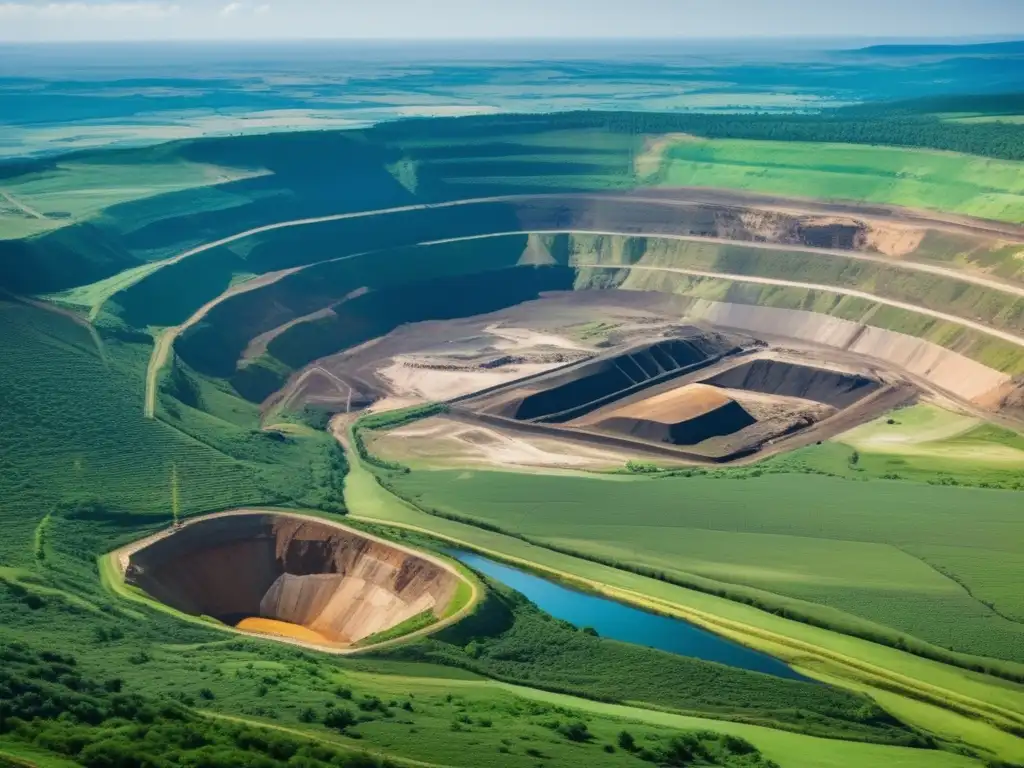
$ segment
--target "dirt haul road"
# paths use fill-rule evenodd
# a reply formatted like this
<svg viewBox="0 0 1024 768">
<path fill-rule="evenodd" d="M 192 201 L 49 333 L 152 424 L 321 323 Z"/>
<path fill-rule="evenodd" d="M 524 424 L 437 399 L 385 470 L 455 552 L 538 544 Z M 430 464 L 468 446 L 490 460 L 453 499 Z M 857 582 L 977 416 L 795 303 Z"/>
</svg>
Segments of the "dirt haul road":
<svg viewBox="0 0 1024 768">
<path fill-rule="evenodd" d="M 372 251 L 326 260 L 266 274 L 234 286 L 205 304 L 184 323 L 167 329 L 157 338 L 147 371 L 145 402 L 145 416 L 154 419 L 156 403 L 156 386 L 158 377 L 166 363 L 177 337 L 191 327 L 202 321 L 213 308 L 232 297 L 271 285 L 288 276 L 325 264 L 370 255 Z M 1024 286 L 936 265 L 894 260 L 853 251 L 767 243 L 745 244 L 760 249 L 788 252 L 802 252 L 825 255 L 881 264 L 897 269 L 946 277 L 1024 298 Z M 876 302 L 944 319 L 980 330 L 1020 344 L 1022 339 L 958 317 L 936 312 L 905 303 L 884 299 L 868 293 L 824 285 L 800 283 L 764 278 L 749 277 L 676 268 L 635 265 L 603 265 L 577 262 L 574 267 L 585 268 L 655 270 L 767 284 L 811 288 L 870 299 Z M 731 244 L 736 242 L 719 238 L 654 233 L 600 230 L 573 230 L 538 231 L 531 234 L 547 235 L 568 234 L 599 236 L 623 236 L 680 241 Z M 518 230 L 488 234 L 426 241 L 417 244 L 422 246 L 487 239 L 522 234 Z"/>
<path fill-rule="evenodd" d="M 342 220 L 420 210 L 437 209 L 495 202 L 518 202 L 562 200 L 570 201 L 633 202 L 649 200 L 653 204 L 682 206 L 759 204 L 800 213 L 827 213 L 860 211 L 862 215 L 877 216 L 915 225 L 1008 238 L 1024 243 L 1024 228 L 899 209 L 870 208 L 860 209 L 854 206 L 790 200 L 716 191 L 686 189 L 687 199 L 671 197 L 680 190 L 667 190 L 654 196 L 650 190 L 642 194 L 607 195 L 589 194 L 514 195 L 424 204 L 287 221 L 255 228 L 199 246 L 169 259 L 159 265 L 166 266 L 215 248 L 264 232 Z M 725 244 L 736 243 L 769 250 L 823 254 L 882 264 L 895 268 L 941 276 L 1024 297 L 1024 286 L 977 274 L 931 264 L 894 260 L 850 250 L 773 243 L 737 241 L 721 238 L 638 231 L 623 229 L 582 229 L 530 230 L 534 234 L 566 234 L 620 236 Z M 283 278 L 306 269 L 346 259 L 368 255 L 371 251 L 326 260 L 266 274 L 232 287 L 200 308 L 183 324 L 165 330 L 157 340 L 148 366 L 144 409 L 147 419 L 155 416 L 157 380 L 179 335 L 202 320 L 214 307 L 233 296 L 273 284 Z M 425 241 L 413 245 L 430 245 L 523 234 L 524 230 Z M 119 288 L 123 290 L 154 273 L 147 273 Z M 844 289 L 832 289 L 839 294 L 868 296 Z M 929 313 L 904 303 L 903 308 Z M 954 319 L 966 325 L 971 321 Z M 881 303 L 897 304 L 877 299 Z"/>
<path fill-rule="evenodd" d="M 828 292 L 862 299 L 892 307 L 925 315 L 948 322 L 961 325 L 1019 346 L 1024 347 L 1024 337 L 1019 336 L 986 326 L 968 319 L 907 303 L 880 297 L 867 292 L 828 285 L 771 278 L 668 267 L 607 265 L 595 264 L 576 264 L 580 268 L 641 271 L 673 273 L 691 276 L 782 287 L 789 287 Z"/>
<path fill-rule="evenodd" d="M 270 285 L 289 275 L 305 269 L 304 266 L 267 273 L 230 288 L 201 307 L 181 325 L 166 328 L 156 337 L 154 347 L 147 368 L 144 408 L 144 416 L 150 419 L 155 418 L 157 387 L 159 375 L 166 364 L 177 338 L 187 330 L 198 323 L 215 307 L 229 298 Z"/>
<path fill-rule="evenodd" d="M 383 209 L 342 213 L 273 223 L 253 228 L 197 246 L 153 265 L 157 269 L 176 263 L 206 251 L 236 242 L 248 237 L 278 230 L 346 220 L 425 210 L 442 209 L 479 204 L 509 202 L 528 204 L 532 201 L 648 202 L 654 205 L 685 206 L 691 207 L 704 205 L 731 208 L 754 207 L 803 215 L 837 215 L 873 218 L 881 221 L 943 230 L 954 233 L 986 236 L 1024 244 L 1024 227 L 998 222 L 895 207 L 866 206 L 795 199 L 703 188 L 641 189 L 633 193 L 561 193 L 495 196 L 401 206 Z M 120 287 L 122 291 L 153 273 L 149 271 Z"/>
</svg>

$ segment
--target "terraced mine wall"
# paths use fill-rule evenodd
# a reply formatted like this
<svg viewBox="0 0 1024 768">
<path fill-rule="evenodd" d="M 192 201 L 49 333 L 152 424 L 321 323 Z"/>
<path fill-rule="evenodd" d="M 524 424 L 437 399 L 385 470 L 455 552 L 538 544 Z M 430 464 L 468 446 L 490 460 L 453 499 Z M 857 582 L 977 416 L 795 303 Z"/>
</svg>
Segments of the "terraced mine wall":
<svg viewBox="0 0 1024 768">
<path fill-rule="evenodd" d="M 680 308 L 690 320 L 701 320 L 718 326 L 756 334 L 800 340 L 844 350 L 902 368 L 955 395 L 970 400 L 976 400 L 1008 383 L 1010 376 L 936 344 L 910 335 L 809 311 L 700 300 L 685 300 Z"/>
<path fill-rule="evenodd" d="M 614 357 L 595 360 L 572 369 L 543 382 L 544 388 L 503 407 L 499 413 L 519 420 L 561 423 L 580 417 L 605 404 L 655 385 L 700 369 L 738 351 L 738 347 L 723 336 L 698 333 L 684 339 L 669 339 L 635 349 Z"/>
<path fill-rule="evenodd" d="M 730 389 L 737 389 L 816 401 L 844 409 L 880 388 L 879 382 L 863 376 L 801 365 L 783 361 L 760 359 L 739 365 L 706 380 L 705 384 Z"/>
<path fill-rule="evenodd" d="M 188 614 L 210 616 L 233 625 L 246 618 L 261 617 L 306 627 L 336 645 L 347 645 L 393 627 L 426 611 L 443 612 L 455 593 L 459 577 L 434 562 L 347 529 L 288 516 L 255 513 L 223 516 L 193 522 L 131 554 L 125 579 L 163 603 Z"/>
</svg>

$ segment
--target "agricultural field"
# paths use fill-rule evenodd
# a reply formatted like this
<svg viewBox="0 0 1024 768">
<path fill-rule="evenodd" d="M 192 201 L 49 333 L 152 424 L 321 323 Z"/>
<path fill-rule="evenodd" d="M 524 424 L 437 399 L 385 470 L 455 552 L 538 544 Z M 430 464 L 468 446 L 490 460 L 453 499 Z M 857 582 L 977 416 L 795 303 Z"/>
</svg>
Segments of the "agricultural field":
<svg viewBox="0 0 1024 768">
<path fill-rule="evenodd" d="M 857 628 L 846 624 L 843 634 L 824 629 L 824 622 L 795 621 L 754 608 L 765 595 L 738 594 L 737 590 L 723 590 L 708 580 L 687 579 L 689 589 L 590 558 L 583 559 L 495 529 L 429 513 L 386 492 L 360 462 L 353 462 L 345 494 L 362 519 L 434 534 L 460 547 L 467 548 L 528 568 L 535 568 L 540 573 L 633 604 L 648 606 L 716 630 L 747 644 L 768 651 L 802 669 L 879 697 L 886 673 L 897 672 L 909 685 L 910 700 L 898 695 L 887 699 L 887 706 L 901 706 L 901 716 L 914 725 L 937 731 L 1012 759 L 1021 756 L 1016 740 L 978 721 L 950 714 L 946 698 L 932 699 L 936 692 L 951 700 L 998 701 L 1014 710 L 1020 708 L 1019 694 L 1015 687 L 972 676 L 898 649 L 856 638 Z M 884 676 L 863 688 L 863 668 L 846 665 L 854 659 L 868 662 Z M 800 606 L 791 600 L 785 607 L 793 617 Z M 910 705 L 911 699 L 931 703 Z M 732 593 L 732 599 L 715 596 Z M 512 475 L 521 480 L 530 476 Z M 835 613 L 826 618 L 836 621 Z"/>
<path fill-rule="evenodd" d="M 829 200 L 854 200 L 936 210 L 1019 223 L 1024 221 L 1024 187 L 1021 182 L 1021 163 L 933 152 L 833 144 L 727 140 L 717 141 L 688 138 L 667 144 L 662 151 L 662 159 L 656 178 L 664 186 L 712 186 Z"/>
<path fill-rule="evenodd" d="M 863 482 L 810 475 L 768 474 L 762 476 L 666 478 L 625 483 L 596 479 L 453 470 L 412 473 L 395 481 L 402 494 L 427 507 L 527 536 L 532 541 L 613 561 L 643 565 L 655 571 L 676 572 L 749 587 L 827 607 L 958 652 L 1023 663 L 1021 625 L 971 596 L 970 581 L 942 563 L 938 555 L 944 546 L 987 551 L 988 560 L 1000 562 L 1003 552 L 1017 553 L 1023 535 L 1016 492 L 932 486 L 881 480 Z M 929 563 L 914 556 L 917 547 L 930 547 Z M 860 510 L 855 517 L 842 512 L 852 507 Z M 1018 603 L 1012 596 L 1008 612 Z"/>
<path fill-rule="evenodd" d="M 216 186 L 259 175 L 259 171 L 246 171 L 170 158 L 167 162 L 156 164 L 140 164 L 127 158 L 119 158 L 122 162 L 69 162 L 13 179 L 4 179 L 0 188 L 0 239 L 18 239 L 47 232 L 100 216 L 106 210 L 121 204 L 190 189 Z"/>
</svg>

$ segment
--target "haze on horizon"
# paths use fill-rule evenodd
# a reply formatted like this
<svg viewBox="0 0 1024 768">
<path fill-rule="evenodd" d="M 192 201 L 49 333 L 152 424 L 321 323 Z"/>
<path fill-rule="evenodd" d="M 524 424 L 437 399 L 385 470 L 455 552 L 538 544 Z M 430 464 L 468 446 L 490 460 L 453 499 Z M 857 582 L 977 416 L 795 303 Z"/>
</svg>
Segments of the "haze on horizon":
<svg viewBox="0 0 1024 768">
<path fill-rule="evenodd" d="M 1019 0 L 929 0 L 859 0 L 855 3 L 826 0 L 638 0 L 527 0 L 496 4 L 480 0 L 377 0 L 374 4 L 334 0 L 0 0 L 0 42 L 138 40 L 394 39 L 437 40 L 467 39 L 640 38 L 720 39 L 790 37 L 945 38 L 983 37 L 1005 39 L 1024 35 L 1024 8 Z"/>
</svg>

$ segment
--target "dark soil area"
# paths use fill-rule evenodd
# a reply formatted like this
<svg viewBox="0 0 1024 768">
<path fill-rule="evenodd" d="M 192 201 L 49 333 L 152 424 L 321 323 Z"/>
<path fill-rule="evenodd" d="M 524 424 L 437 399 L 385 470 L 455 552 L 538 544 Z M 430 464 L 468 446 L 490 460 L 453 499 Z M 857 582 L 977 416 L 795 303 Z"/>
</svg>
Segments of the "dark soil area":
<svg viewBox="0 0 1024 768">
<path fill-rule="evenodd" d="M 693 334 L 684 338 L 668 339 L 634 349 L 617 356 L 596 360 L 552 377 L 544 381 L 545 388 L 507 405 L 500 414 L 521 420 L 563 423 L 579 417 L 620 398 L 715 362 L 737 349 L 727 337 L 693 330 Z"/>
<path fill-rule="evenodd" d="M 756 419 L 734 400 L 722 406 L 690 419 L 674 423 L 664 423 L 653 420 L 637 418 L 614 417 L 601 422 L 601 428 L 649 441 L 669 443 L 675 445 L 695 445 L 711 438 L 730 435 L 756 423 Z"/>
<path fill-rule="evenodd" d="M 704 383 L 715 386 L 812 400 L 841 408 L 848 407 L 879 389 L 881 383 L 863 376 L 785 362 L 760 359 L 737 366 L 708 379 Z"/>
</svg>

